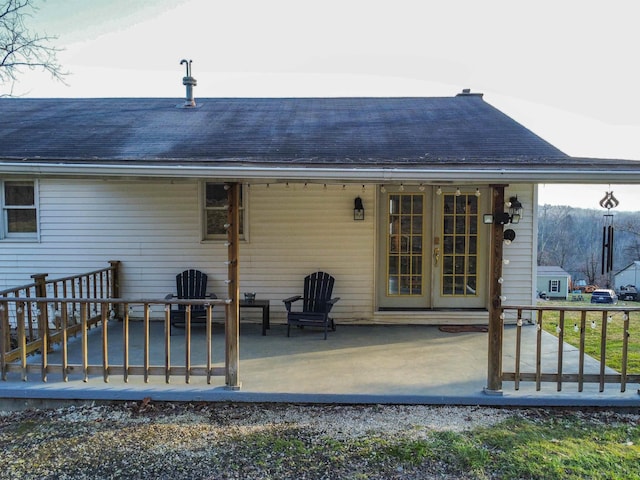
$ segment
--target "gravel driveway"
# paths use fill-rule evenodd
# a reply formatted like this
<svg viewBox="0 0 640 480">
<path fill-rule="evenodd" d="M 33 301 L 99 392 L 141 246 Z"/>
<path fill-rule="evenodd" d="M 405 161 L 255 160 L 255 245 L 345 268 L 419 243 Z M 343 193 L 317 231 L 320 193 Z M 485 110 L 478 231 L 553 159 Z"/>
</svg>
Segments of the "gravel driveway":
<svg viewBox="0 0 640 480">
<path fill-rule="evenodd" d="M 107 405 L 90 405 L 16 412 L 0 412 L 0 479 L 263 479 L 376 479 L 465 478 L 464 472 L 451 472 L 436 459 L 414 466 L 410 461 L 390 462 L 388 458 L 376 457 L 376 451 L 368 445 L 379 445 L 394 438 L 423 439 L 442 431 L 460 431 L 490 425 L 515 415 L 545 415 L 540 411 L 478 407 L 360 405 L 356 406 L 326 405 L 252 404 L 181 404 L 144 402 Z"/>
</svg>

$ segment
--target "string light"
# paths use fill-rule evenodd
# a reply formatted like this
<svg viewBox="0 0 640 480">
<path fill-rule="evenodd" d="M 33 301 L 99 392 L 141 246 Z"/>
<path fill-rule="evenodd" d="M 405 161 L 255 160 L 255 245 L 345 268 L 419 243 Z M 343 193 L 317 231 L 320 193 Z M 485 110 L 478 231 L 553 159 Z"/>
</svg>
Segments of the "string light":
<svg viewBox="0 0 640 480">
<path fill-rule="evenodd" d="M 419 190 L 422 191 L 426 190 L 425 189 L 425 186 L 421 183 L 419 186 Z"/>
<path fill-rule="evenodd" d="M 457 187 L 455 192 L 455 196 L 459 196 L 461 195 L 461 191 L 459 187 Z"/>
<path fill-rule="evenodd" d="M 386 193 L 386 187 L 383 185 L 382 185 L 380 190 L 381 190 L 382 193 Z"/>
<path fill-rule="evenodd" d="M 579 327 L 578 327 L 577 323 L 574 323 L 574 327 L 573 328 L 574 332 L 578 332 L 579 331 Z"/>
<path fill-rule="evenodd" d="M 436 194 L 439 195 L 443 194 L 442 193 L 442 190 L 440 186 L 438 186 L 436 190 Z"/>
<path fill-rule="evenodd" d="M 480 197 L 481 196 L 481 192 L 480 192 L 479 188 L 476 188 L 475 195 L 476 197 Z"/>
</svg>

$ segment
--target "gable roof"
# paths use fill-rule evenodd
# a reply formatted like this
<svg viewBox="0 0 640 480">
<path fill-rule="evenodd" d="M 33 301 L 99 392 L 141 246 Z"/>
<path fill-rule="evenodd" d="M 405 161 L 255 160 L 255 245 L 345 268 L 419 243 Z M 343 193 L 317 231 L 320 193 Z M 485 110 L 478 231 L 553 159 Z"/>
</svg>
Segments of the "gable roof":
<svg viewBox="0 0 640 480">
<path fill-rule="evenodd" d="M 483 170 L 491 181 L 504 180 L 505 173 L 520 172 L 524 180 L 532 181 L 530 171 L 563 173 L 572 167 L 593 170 L 593 161 L 568 156 L 483 100 L 480 94 L 463 94 L 453 97 L 418 98 L 199 98 L 197 108 L 184 108 L 173 98 L 40 99 L 14 98 L 0 99 L 0 172 L 39 165 L 41 172 L 111 166 L 113 171 L 142 167 L 173 169 L 186 167 L 207 170 L 232 169 L 237 176 L 244 170 L 255 172 L 261 169 L 286 168 L 296 170 L 314 168 L 348 171 L 356 168 L 382 172 L 390 168 L 436 175 L 458 177 L 473 170 Z M 627 172 L 637 167 L 640 176 L 640 162 L 615 161 L 606 170 Z M 598 180 L 602 181 L 602 165 L 598 162 Z"/>
<path fill-rule="evenodd" d="M 538 276 L 555 276 L 570 277 L 571 275 L 559 266 L 537 266 L 537 272 Z"/>
</svg>

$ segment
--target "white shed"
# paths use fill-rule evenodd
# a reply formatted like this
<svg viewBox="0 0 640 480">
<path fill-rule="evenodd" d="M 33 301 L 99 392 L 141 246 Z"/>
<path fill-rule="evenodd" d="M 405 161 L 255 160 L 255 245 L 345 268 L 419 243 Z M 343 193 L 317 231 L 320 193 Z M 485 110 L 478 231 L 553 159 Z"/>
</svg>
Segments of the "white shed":
<svg viewBox="0 0 640 480">
<path fill-rule="evenodd" d="M 625 286 L 632 285 L 638 287 L 640 284 L 640 260 L 636 260 L 621 270 L 614 274 L 614 286 L 617 291 L 621 286 Z"/>
</svg>

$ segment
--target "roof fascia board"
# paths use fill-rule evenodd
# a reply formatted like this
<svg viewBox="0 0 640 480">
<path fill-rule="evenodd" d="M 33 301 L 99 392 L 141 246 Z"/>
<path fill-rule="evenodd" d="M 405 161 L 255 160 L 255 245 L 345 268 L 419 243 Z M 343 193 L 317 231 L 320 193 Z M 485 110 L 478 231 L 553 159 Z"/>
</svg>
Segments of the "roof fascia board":
<svg viewBox="0 0 640 480">
<path fill-rule="evenodd" d="M 640 184 L 640 169 L 605 171 L 593 169 L 573 169 L 565 167 L 556 169 L 519 169 L 499 168 L 469 169 L 424 168 L 372 167 L 344 168 L 326 167 L 322 168 L 298 166 L 290 167 L 217 166 L 213 167 L 191 166 L 126 165 L 70 164 L 62 164 L 6 162 L 0 164 L 0 174 L 19 174 L 26 175 L 78 177 L 168 177 L 197 178 L 210 177 L 235 179 L 239 180 L 248 179 L 315 180 L 365 182 L 379 183 L 392 181 L 457 182 L 469 181 L 493 183 L 498 182 L 521 183 L 603 183 Z"/>
</svg>

